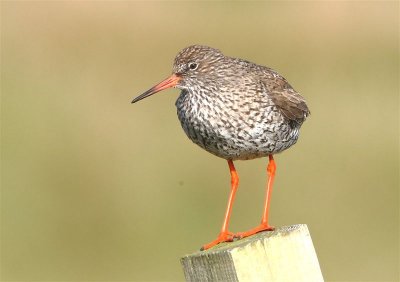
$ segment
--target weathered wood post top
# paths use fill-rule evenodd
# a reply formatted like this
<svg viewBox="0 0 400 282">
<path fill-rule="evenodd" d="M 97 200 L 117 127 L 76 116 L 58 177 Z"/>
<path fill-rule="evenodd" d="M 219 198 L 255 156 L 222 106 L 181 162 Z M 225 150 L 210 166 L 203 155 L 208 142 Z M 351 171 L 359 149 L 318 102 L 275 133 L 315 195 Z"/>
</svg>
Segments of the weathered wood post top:
<svg viewBox="0 0 400 282">
<path fill-rule="evenodd" d="M 323 277 L 320 268 L 318 260 L 307 225 L 303 224 L 288 226 L 278 228 L 274 231 L 264 232 L 230 243 L 223 243 L 206 251 L 198 252 L 182 257 L 181 261 L 183 268 L 186 281 L 255 281 L 298 282 L 305 281 L 310 282 L 319 281 L 323 281 Z"/>
</svg>

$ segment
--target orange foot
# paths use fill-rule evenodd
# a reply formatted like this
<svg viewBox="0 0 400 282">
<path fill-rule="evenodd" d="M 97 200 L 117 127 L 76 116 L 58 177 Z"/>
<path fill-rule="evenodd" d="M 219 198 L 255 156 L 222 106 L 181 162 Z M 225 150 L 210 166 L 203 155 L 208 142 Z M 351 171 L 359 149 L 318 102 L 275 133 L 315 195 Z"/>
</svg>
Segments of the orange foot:
<svg viewBox="0 0 400 282">
<path fill-rule="evenodd" d="M 225 242 L 232 242 L 234 238 L 234 234 L 230 232 L 222 232 L 224 233 L 220 233 L 218 237 L 213 241 L 203 246 L 200 250 L 203 251 L 208 249 L 220 243 Z"/>
<path fill-rule="evenodd" d="M 234 238 L 236 238 L 241 239 L 255 234 L 259 232 L 266 231 L 271 231 L 275 230 L 275 227 L 270 226 L 267 224 L 260 224 L 260 225 L 250 230 L 245 232 L 241 232 L 234 234 Z"/>
</svg>

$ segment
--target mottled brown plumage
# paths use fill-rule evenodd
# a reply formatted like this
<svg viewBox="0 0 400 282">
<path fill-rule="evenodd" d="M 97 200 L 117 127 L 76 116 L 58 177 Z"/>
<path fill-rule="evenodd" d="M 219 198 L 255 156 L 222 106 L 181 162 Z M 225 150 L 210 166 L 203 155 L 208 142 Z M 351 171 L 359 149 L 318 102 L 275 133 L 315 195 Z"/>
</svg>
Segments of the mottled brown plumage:
<svg viewBox="0 0 400 282">
<path fill-rule="evenodd" d="M 222 241 L 228 241 L 232 239 L 232 234 L 227 229 L 232 204 L 237 185 L 238 178 L 232 160 L 244 160 L 269 156 L 270 162 L 268 169 L 270 180 L 268 184 L 266 204 L 261 225 L 248 233 L 242 234 L 238 237 L 247 236 L 259 231 L 272 229 L 267 223 L 270 193 L 275 172 L 275 165 L 272 155 L 281 152 L 296 143 L 299 135 L 299 129 L 310 112 L 303 97 L 279 74 L 273 69 L 252 63 L 245 60 L 226 56 L 220 51 L 210 47 L 198 45 L 192 45 L 179 52 L 174 61 L 173 68 L 173 75 L 136 98 L 132 102 L 136 102 L 161 90 L 171 87 L 175 87 L 182 90 L 176 102 L 178 117 L 185 132 L 192 141 L 207 151 L 217 156 L 228 160 L 232 178 L 232 192 L 224 222 L 220 235 L 216 240 L 204 247 L 208 248 Z"/>
<path fill-rule="evenodd" d="M 183 128 L 190 139 L 204 149 L 222 158 L 235 160 L 240 159 L 250 159 L 280 152 L 291 146 L 297 141 L 299 128 L 309 113 L 308 109 L 303 98 L 297 93 L 283 77 L 273 70 L 244 60 L 225 56 L 218 50 L 209 47 L 196 45 L 184 49 L 176 57 L 173 69 L 174 73 L 182 78 L 176 87 L 183 89 L 176 103 L 179 118 Z M 192 70 L 188 68 L 190 64 L 197 64 L 197 68 Z"/>
</svg>

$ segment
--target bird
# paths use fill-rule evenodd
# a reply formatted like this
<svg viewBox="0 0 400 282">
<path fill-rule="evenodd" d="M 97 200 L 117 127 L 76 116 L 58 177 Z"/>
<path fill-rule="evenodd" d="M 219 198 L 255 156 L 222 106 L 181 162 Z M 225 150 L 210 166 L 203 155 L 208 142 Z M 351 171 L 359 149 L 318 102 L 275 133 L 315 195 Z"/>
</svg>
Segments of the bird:
<svg viewBox="0 0 400 282">
<path fill-rule="evenodd" d="M 292 87 L 284 77 L 271 68 L 256 64 L 249 61 L 224 55 L 220 50 L 202 45 L 191 45 L 181 50 L 175 57 L 171 75 L 142 94 L 133 99 L 131 103 L 135 103 L 167 88 L 177 88 L 181 90 L 175 104 L 177 109 L 178 118 L 184 131 L 190 140 L 208 152 L 227 161 L 231 178 L 231 188 L 222 226 L 216 239 L 204 245 L 200 250 L 207 250 L 223 242 L 230 242 L 250 236 L 259 232 L 275 230 L 273 226 L 269 225 L 269 211 L 271 197 L 276 170 L 274 155 L 288 149 L 298 141 L 300 127 L 311 113 L 304 98 Z M 229 231 L 229 225 L 232 209 L 239 183 L 239 177 L 234 165 L 234 161 L 241 160 L 249 160 L 262 157 L 268 157 L 267 173 L 268 177 L 261 223 L 248 231 L 235 233 Z"/>
</svg>

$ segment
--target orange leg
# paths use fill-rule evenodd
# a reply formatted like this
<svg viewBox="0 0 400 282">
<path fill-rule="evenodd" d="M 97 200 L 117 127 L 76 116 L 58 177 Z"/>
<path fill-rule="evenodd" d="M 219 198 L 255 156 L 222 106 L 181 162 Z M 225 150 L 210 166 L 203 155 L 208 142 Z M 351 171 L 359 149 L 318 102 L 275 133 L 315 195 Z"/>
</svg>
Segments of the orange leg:
<svg viewBox="0 0 400 282">
<path fill-rule="evenodd" d="M 228 205 L 226 211 L 223 224 L 221 230 L 217 239 L 205 245 L 200 249 L 202 250 L 206 250 L 222 242 L 228 242 L 233 241 L 233 233 L 232 233 L 228 231 L 228 227 L 232 209 L 233 204 L 238 186 L 239 182 L 239 178 L 235 168 L 232 160 L 228 160 L 229 170 L 230 168 L 231 180 L 231 191 L 230 196 L 228 201 Z"/>
<path fill-rule="evenodd" d="M 276 170 L 276 165 L 272 155 L 269 155 L 269 161 L 267 169 L 268 179 L 266 190 L 266 194 L 263 214 L 262 218 L 261 223 L 260 225 L 248 231 L 235 234 L 234 238 L 235 237 L 238 238 L 242 238 L 247 237 L 259 232 L 264 231 L 271 231 L 276 229 L 268 224 L 268 220 L 269 210 L 273 184 Z"/>
</svg>

